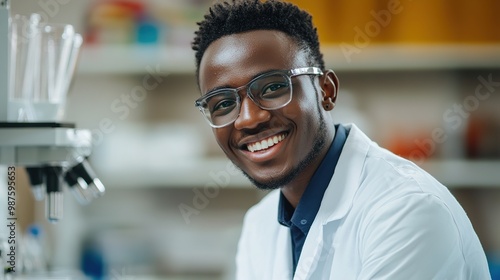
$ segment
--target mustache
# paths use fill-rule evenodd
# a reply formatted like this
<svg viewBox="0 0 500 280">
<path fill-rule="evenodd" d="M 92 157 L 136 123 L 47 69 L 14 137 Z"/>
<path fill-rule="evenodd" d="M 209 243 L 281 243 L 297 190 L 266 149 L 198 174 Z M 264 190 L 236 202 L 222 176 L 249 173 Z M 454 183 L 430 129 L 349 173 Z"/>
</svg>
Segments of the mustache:
<svg viewBox="0 0 500 280">
<path fill-rule="evenodd" d="M 253 128 L 244 128 L 240 130 L 241 135 L 240 133 L 241 138 L 243 138 L 247 136 L 253 136 L 258 134 L 263 131 L 274 131 L 277 133 L 281 131 L 283 131 L 283 127 L 286 127 L 283 122 L 276 118 L 270 118 L 272 119 L 266 122 L 260 123 L 255 127 Z"/>
</svg>

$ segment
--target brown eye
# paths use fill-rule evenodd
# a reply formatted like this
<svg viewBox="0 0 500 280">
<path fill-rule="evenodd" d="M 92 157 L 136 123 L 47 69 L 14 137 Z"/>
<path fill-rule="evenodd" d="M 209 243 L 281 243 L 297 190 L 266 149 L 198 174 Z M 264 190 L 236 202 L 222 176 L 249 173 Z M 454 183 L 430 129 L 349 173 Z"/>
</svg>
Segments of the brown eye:
<svg viewBox="0 0 500 280">
<path fill-rule="evenodd" d="M 211 109 L 212 113 L 214 113 L 218 115 L 221 115 L 226 114 L 232 111 L 232 110 L 236 105 L 236 101 L 233 99 L 225 99 L 220 101 Z"/>
<path fill-rule="evenodd" d="M 262 91 L 261 95 L 263 96 L 275 93 L 277 91 L 283 88 L 286 88 L 288 85 L 284 83 L 272 83 L 274 84 L 269 84 L 269 85 L 262 89 Z"/>
</svg>

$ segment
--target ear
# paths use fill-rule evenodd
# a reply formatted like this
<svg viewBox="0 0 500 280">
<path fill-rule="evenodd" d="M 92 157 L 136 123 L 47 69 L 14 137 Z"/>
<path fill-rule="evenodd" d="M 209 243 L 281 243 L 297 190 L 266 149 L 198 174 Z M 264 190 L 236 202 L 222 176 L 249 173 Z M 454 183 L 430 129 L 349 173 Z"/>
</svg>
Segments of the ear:
<svg viewBox="0 0 500 280">
<path fill-rule="evenodd" d="M 332 110 L 335 106 L 337 96 L 339 87 L 339 81 L 333 70 L 326 70 L 321 78 L 320 77 L 322 96 L 322 102 L 323 108 L 328 111 Z"/>
</svg>

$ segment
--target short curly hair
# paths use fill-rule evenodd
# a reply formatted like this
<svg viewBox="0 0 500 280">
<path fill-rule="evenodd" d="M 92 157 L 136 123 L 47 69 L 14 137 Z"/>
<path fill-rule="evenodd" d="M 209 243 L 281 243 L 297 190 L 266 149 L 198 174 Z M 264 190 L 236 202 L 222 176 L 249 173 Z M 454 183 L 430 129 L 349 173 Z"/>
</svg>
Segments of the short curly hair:
<svg viewBox="0 0 500 280">
<path fill-rule="evenodd" d="M 270 0 L 263 2 L 259 0 L 233 0 L 214 4 L 201 22 L 198 22 L 199 28 L 195 33 L 195 37 L 192 43 L 192 48 L 195 52 L 196 66 L 196 75 L 198 78 L 200 64 L 204 53 L 211 43 L 224 36 L 254 30 L 276 30 L 281 31 L 290 36 L 297 42 L 299 47 L 309 53 L 309 63 L 323 70 L 325 70 L 323 56 L 320 50 L 319 41 L 316 28 L 313 24 L 311 15 L 292 4 L 277 0 Z"/>
</svg>

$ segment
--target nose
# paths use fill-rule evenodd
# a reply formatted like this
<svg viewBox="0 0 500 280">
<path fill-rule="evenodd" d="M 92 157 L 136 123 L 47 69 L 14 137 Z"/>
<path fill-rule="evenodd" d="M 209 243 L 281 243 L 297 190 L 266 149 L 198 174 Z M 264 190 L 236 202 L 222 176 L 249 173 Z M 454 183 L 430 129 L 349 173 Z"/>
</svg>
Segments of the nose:
<svg viewBox="0 0 500 280">
<path fill-rule="evenodd" d="M 240 112 L 237 118 L 234 123 L 235 128 L 239 130 L 246 129 L 252 129 L 258 127 L 262 123 L 269 121 L 271 117 L 271 113 L 267 110 L 262 109 L 256 104 L 246 95 L 242 98 Z"/>
</svg>

